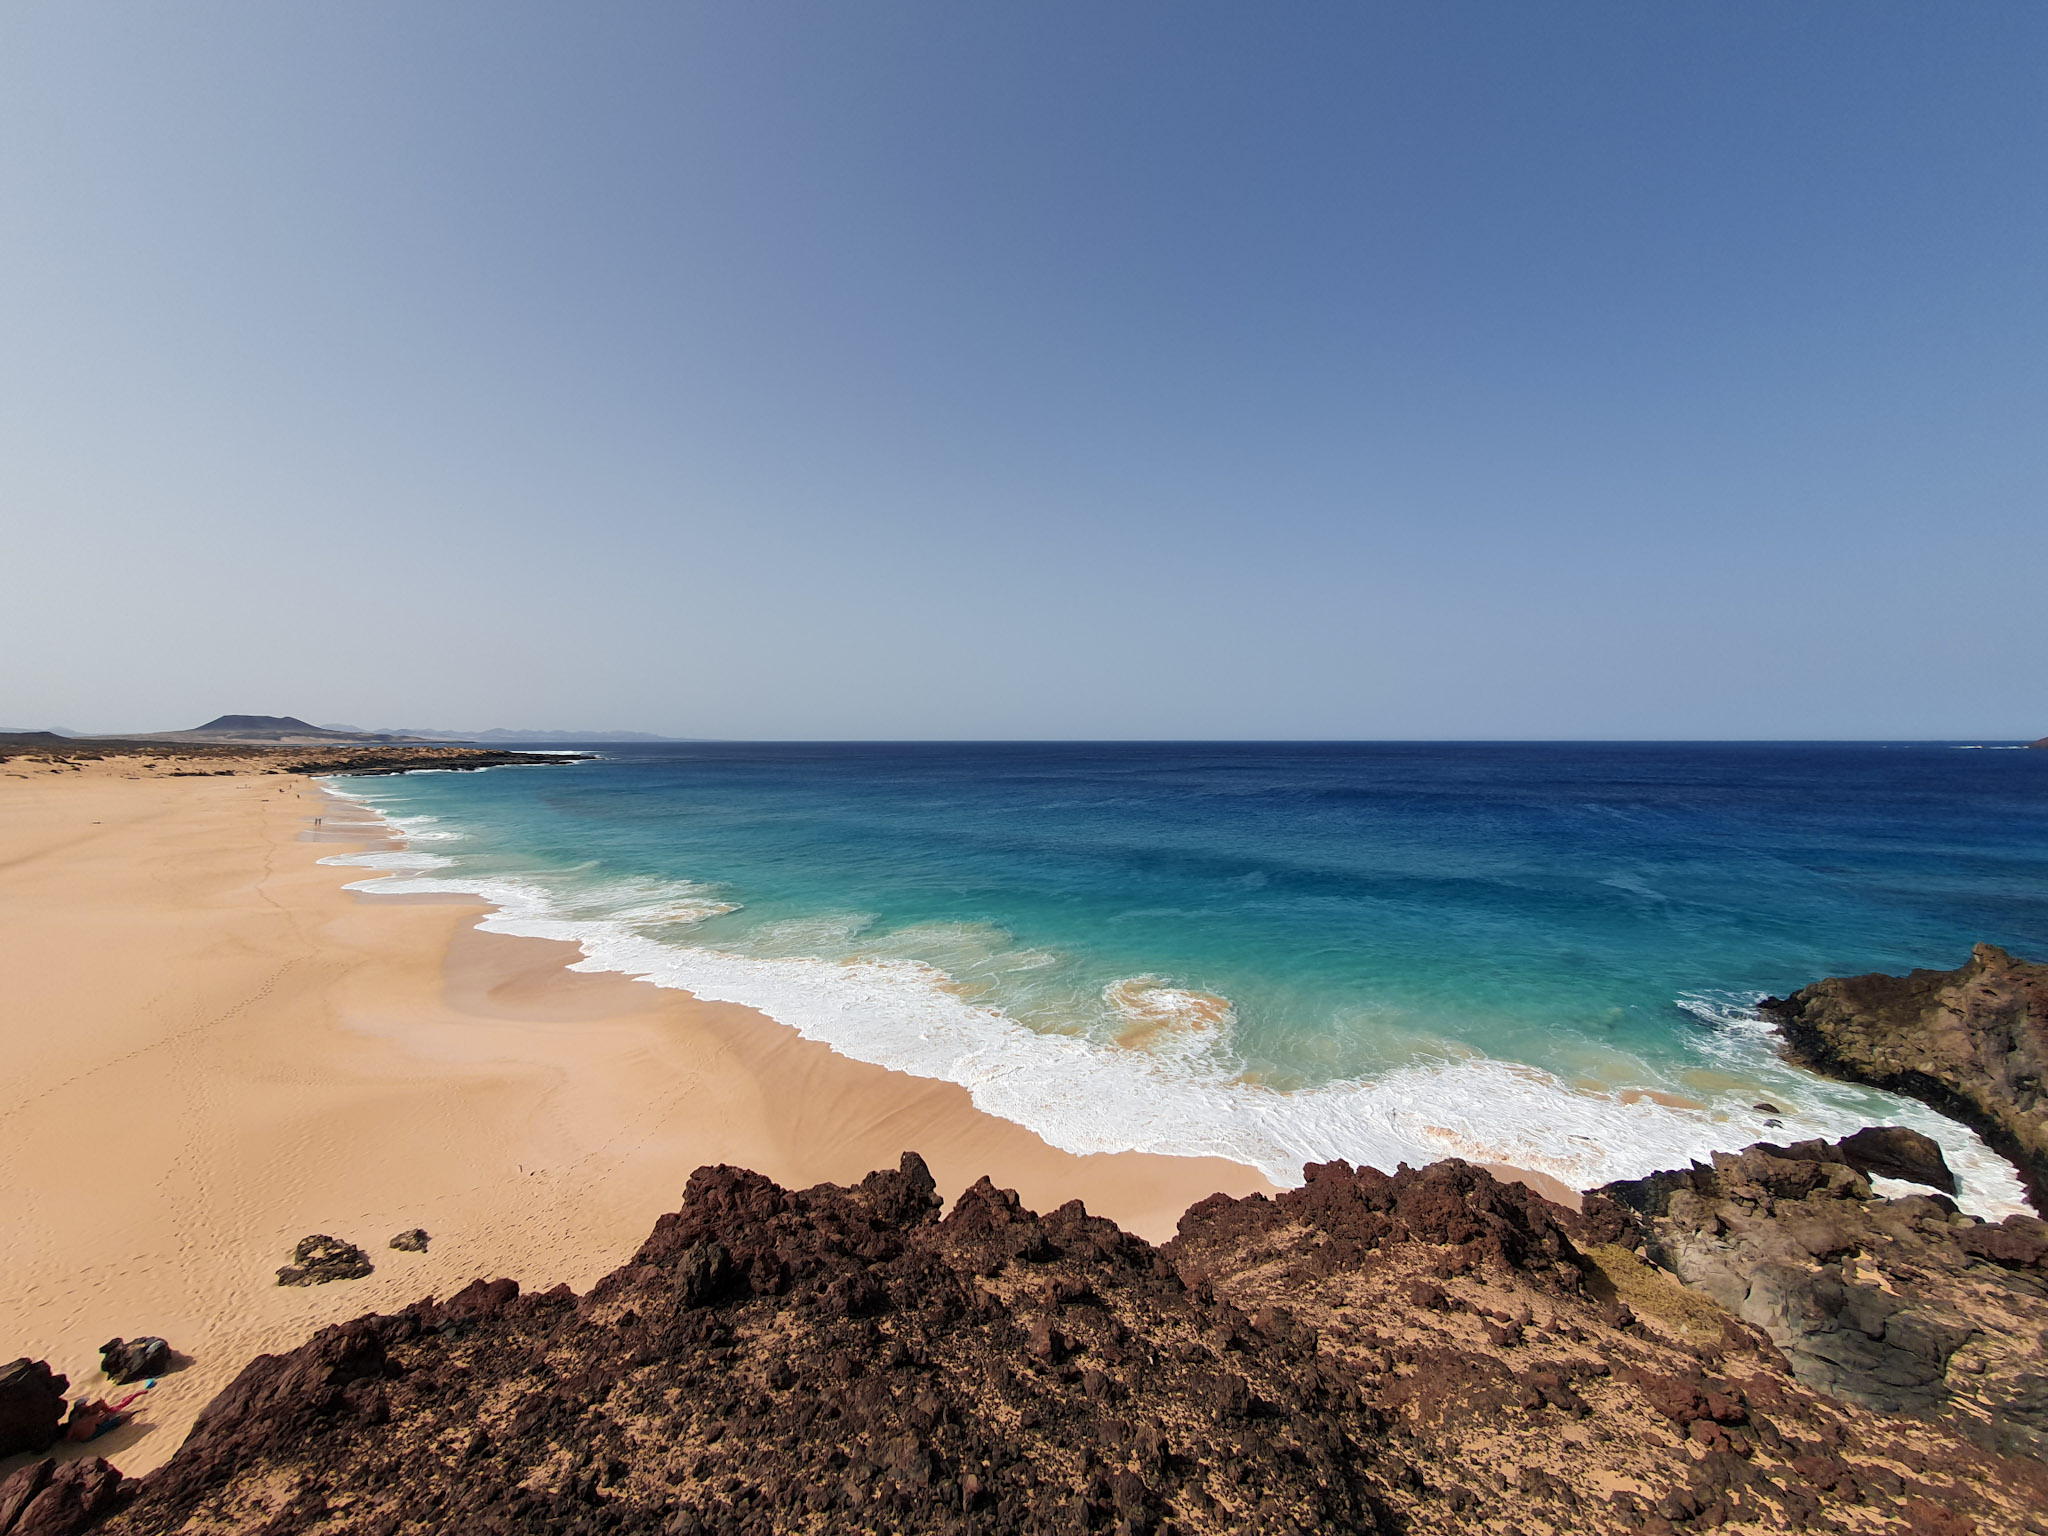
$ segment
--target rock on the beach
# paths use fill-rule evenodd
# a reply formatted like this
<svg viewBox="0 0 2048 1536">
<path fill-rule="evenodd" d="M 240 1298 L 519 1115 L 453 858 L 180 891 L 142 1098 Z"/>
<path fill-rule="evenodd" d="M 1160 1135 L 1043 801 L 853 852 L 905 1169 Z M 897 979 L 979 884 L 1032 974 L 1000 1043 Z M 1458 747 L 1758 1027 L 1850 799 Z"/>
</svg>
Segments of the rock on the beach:
<svg viewBox="0 0 2048 1536">
<path fill-rule="evenodd" d="M 391 1238 L 388 1246 L 393 1250 L 419 1253 L 427 1251 L 431 1236 L 423 1229 L 415 1228 L 398 1233 Z"/>
<path fill-rule="evenodd" d="M 0 1457 L 26 1451 L 40 1453 L 49 1449 L 57 1438 L 69 1378 L 53 1373 L 46 1362 L 19 1358 L 0 1368 Z"/>
<path fill-rule="evenodd" d="M 1760 1010 L 1779 1024 L 1789 1056 L 1814 1070 L 1908 1095 L 1970 1125 L 2018 1167 L 2037 1211 L 2048 1210 L 2048 966 L 2016 959 L 1995 945 L 1979 944 L 1966 964 L 1952 971 L 1916 970 L 1903 978 L 1880 974 L 1823 980 L 1782 999 L 1765 999 Z"/>
<path fill-rule="evenodd" d="M 328 1235 L 316 1234 L 301 1239 L 294 1249 L 294 1263 L 277 1270 L 277 1283 L 281 1286 L 299 1286 L 319 1284 L 341 1279 L 361 1278 L 373 1272 L 373 1267 L 362 1249 Z"/>
<path fill-rule="evenodd" d="M 117 1382 L 125 1384 L 166 1373 L 172 1364 L 172 1352 L 167 1342 L 160 1337 L 146 1336 L 130 1340 L 116 1337 L 100 1347 L 103 1372 Z"/>
</svg>

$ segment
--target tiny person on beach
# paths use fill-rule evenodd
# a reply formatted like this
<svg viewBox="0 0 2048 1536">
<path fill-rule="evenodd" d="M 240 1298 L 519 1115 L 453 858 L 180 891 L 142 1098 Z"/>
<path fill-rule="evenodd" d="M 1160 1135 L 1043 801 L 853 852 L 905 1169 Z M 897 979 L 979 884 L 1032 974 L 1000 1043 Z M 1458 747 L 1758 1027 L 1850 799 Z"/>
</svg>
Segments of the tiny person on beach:
<svg viewBox="0 0 2048 1536">
<path fill-rule="evenodd" d="M 118 1427 L 132 1416 L 126 1410 L 156 1385 L 153 1379 L 115 1403 L 109 1404 L 104 1399 L 80 1400 L 74 1404 L 65 1427 L 65 1439 L 75 1442 L 89 1441 Z"/>
</svg>

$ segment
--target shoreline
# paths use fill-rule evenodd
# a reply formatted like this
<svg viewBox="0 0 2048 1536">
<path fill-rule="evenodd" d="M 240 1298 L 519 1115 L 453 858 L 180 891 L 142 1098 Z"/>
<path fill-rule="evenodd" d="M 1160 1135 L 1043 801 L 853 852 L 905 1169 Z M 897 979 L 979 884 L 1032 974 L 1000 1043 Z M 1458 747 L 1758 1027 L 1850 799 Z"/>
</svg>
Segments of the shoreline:
<svg viewBox="0 0 2048 1536">
<path fill-rule="evenodd" d="M 791 1187 L 855 1180 L 912 1149 L 924 1155 L 948 1198 L 985 1173 L 1047 1211 L 1075 1198 L 1143 1236 L 1166 1238 L 1185 1207 L 1217 1190 L 1237 1195 L 1274 1188 L 1257 1171 L 1218 1159 L 1058 1152 L 1026 1129 L 973 1108 L 966 1089 L 853 1061 L 754 1010 L 565 966 L 581 956 L 569 943 L 476 932 L 483 901 L 416 902 L 346 891 L 364 872 L 316 862 L 334 850 L 385 842 L 383 829 L 310 827 L 329 797 L 303 780 L 233 773 L 163 779 L 111 761 L 0 778 L 0 952 L 17 987 L 6 1040 L 17 1093 L 0 1115 L 0 1153 L 10 1169 L 0 1347 L 50 1361 L 82 1393 L 102 1390 L 96 1344 L 107 1337 L 161 1334 L 192 1363 L 164 1378 L 139 1419 L 91 1445 L 136 1475 L 167 1461 L 201 1407 L 255 1354 L 294 1347 L 317 1327 L 504 1273 L 529 1288 L 588 1285 L 626 1260 L 703 1163 L 748 1165 Z M 362 1245 L 377 1268 L 369 1278 L 300 1290 L 273 1283 L 297 1238 L 319 1231 Z M 434 1235 L 426 1255 L 390 1252 L 388 1236 L 419 1225 Z"/>
<path fill-rule="evenodd" d="M 606 977 L 645 985 L 705 1008 L 736 1008 L 766 1029 L 785 1031 L 855 1067 L 958 1090 L 966 1096 L 965 1112 L 1015 1126 L 1051 1155 L 1091 1163 L 1102 1158 L 1163 1159 L 1171 1163 L 1245 1170 L 1267 1194 L 1300 1182 L 1298 1161 L 1291 1181 L 1246 1158 L 1220 1153 L 1135 1147 L 1087 1150 L 1061 1146 L 1037 1125 L 979 1102 L 972 1088 L 955 1078 L 857 1055 L 836 1039 L 824 1038 L 782 1018 L 752 1000 L 701 996 L 690 984 L 615 965 L 584 938 L 518 931 L 498 922 L 531 922 L 530 916 L 505 905 L 505 896 L 491 894 L 493 882 L 467 888 L 456 878 L 444 887 L 424 891 L 380 889 L 404 881 L 440 882 L 438 856 L 409 842 L 407 832 L 370 801 L 321 778 L 311 786 L 342 814 L 326 817 L 323 829 L 302 834 L 308 839 L 344 845 L 320 861 L 355 873 L 346 888 L 363 902 L 471 906 L 482 914 L 475 928 L 484 933 L 562 950 L 558 965 L 589 977 Z M 1433 1155 L 1417 1152 L 1417 1166 L 1458 1155 L 1506 1182 L 1520 1182 L 1567 1209 L 1580 1209 L 1582 1192 L 1563 1178 L 1522 1163 L 1486 1157 L 1479 1148 L 1457 1146 L 1447 1131 L 1447 1144 Z M 1123 1227 L 1156 1242 L 1168 1237 L 1177 1212 L 1160 1212 L 1157 1232 L 1142 1219 L 1119 1221 Z M 402 860 L 407 854 L 424 855 L 418 868 Z M 572 931 L 592 925 L 572 922 Z M 1653 1092 L 1636 1096 L 1663 1099 Z M 388 856 L 392 863 L 370 862 Z"/>
<path fill-rule="evenodd" d="M 624 916 L 566 901 L 545 879 L 474 875 L 438 853 L 437 831 L 411 832 L 413 812 L 461 824 L 460 801 L 358 792 L 335 783 L 329 792 L 394 837 L 375 854 L 334 858 L 361 871 L 363 891 L 470 896 L 495 904 L 480 925 L 491 932 L 572 942 L 582 950 L 577 970 L 625 975 L 671 992 L 748 1007 L 849 1059 L 967 1088 L 976 1108 L 1026 1127 L 1054 1147 L 1079 1155 L 1122 1152 L 1221 1158 L 1283 1186 L 1299 1182 L 1302 1164 L 1340 1159 L 1387 1169 L 1461 1157 L 1570 1205 L 1578 1192 L 1766 1140 L 1834 1139 L 1876 1122 L 1905 1125 L 1937 1140 L 1959 1176 L 1963 1207 L 1987 1218 L 2029 1208 L 2010 1163 L 1967 1127 L 1915 1101 L 1815 1075 L 1786 1059 L 1763 1019 L 1706 994 L 1679 993 L 1674 1007 L 1708 1029 L 1706 1046 L 1666 1092 L 1649 1065 L 1635 1084 L 1459 1050 L 1353 1078 L 1282 1091 L 1224 1071 L 1181 1070 L 1143 1050 L 1094 1050 L 1058 1032 L 1029 1029 L 955 983 L 943 966 L 896 955 L 752 953 L 744 946 L 655 937 Z"/>
</svg>

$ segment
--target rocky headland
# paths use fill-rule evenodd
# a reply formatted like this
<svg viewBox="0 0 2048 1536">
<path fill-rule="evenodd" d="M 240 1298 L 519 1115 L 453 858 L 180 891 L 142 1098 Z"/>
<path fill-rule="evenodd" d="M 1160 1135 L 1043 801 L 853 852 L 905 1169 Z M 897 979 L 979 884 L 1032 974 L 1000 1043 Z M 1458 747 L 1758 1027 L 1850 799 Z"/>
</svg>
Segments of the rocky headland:
<svg viewBox="0 0 2048 1536">
<path fill-rule="evenodd" d="M 512 765 L 546 766 L 588 760 L 594 754 L 563 752 L 534 753 L 492 748 L 396 742 L 316 745 L 208 739 L 193 734 L 172 739 L 72 738 L 39 732 L 0 734 L 0 761 L 57 772 L 77 769 L 81 764 L 124 760 L 136 768 L 168 777 L 268 773 L 312 775 L 383 775 L 424 769 L 469 770 Z"/>
<path fill-rule="evenodd" d="M 1814 1071 L 1911 1096 L 1969 1125 L 2018 1167 L 2037 1212 L 2048 1211 L 2048 1096 L 2044 1096 L 2044 1074 L 2048 1074 L 2048 966 L 2019 960 L 1994 945 L 1979 944 L 1967 963 L 1952 971 L 1916 970 L 1903 977 L 1876 974 L 1828 979 L 1760 1006 L 1780 1027 L 1789 1056 Z"/>
<path fill-rule="evenodd" d="M 480 1280 L 455 1296 L 325 1329 L 291 1354 L 258 1357 L 206 1410 L 174 1459 L 139 1483 L 94 1460 L 32 1464 L 0 1485 L 3 1536 L 186 1532 L 827 1533 L 1615 1532 L 1828 1530 L 1932 1536 L 2048 1530 L 2037 1367 L 2048 1302 L 2040 1223 L 1978 1224 L 1934 1197 L 1878 1200 L 1838 1146 L 1810 1142 L 1609 1188 L 1575 1214 L 1456 1160 L 1388 1175 L 1333 1162 L 1278 1198 L 1213 1196 L 1187 1211 L 1174 1241 L 1156 1248 L 1072 1204 L 1040 1216 L 984 1179 L 943 1212 L 917 1156 L 852 1186 L 791 1190 L 731 1166 L 702 1168 L 632 1260 L 582 1295 Z"/>
<path fill-rule="evenodd" d="M 1692 1168 L 1606 1186 L 1600 1193 L 1636 1217 L 1625 1225 L 1650 1259 L 1733 1316 L 1767 1334 L 1803 1384 L 1884 1414 L 1911 1414 L 1938 1420 L 1982 1446 L 2048 1461 L 2048 1379 L 2042 1350 L 2048 1335 L 2048 1223 L 2022 1215 L 1991 1225 L 1961 1213 L 1940 1194 L 1874 1197 L 1852 1137 L 1841 1143 L 1760 1144 Z M 1891 1139 L 1919 1141 L 1938 1164 L 1934 1143 L 1912 1132 L 1890 1127 Z"/>
</svg>

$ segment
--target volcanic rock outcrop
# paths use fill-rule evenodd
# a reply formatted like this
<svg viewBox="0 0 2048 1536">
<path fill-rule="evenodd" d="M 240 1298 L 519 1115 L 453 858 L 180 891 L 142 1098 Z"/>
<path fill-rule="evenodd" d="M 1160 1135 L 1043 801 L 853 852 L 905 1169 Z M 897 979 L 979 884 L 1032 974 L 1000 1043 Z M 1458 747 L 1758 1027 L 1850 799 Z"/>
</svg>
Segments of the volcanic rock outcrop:
<svg viewBox="0 0 2048 1536">
<path fill-rule="evenodd" d="M 125 1384 L 164 1374 L 171 1368 L 174 1358 L 169 1343 L 160 1337 L 146 1336 L 133 1339 L 115 1338 L 100 1346 L 103 1373 L 117 1383 Z"/>
<path fill-rule="evenodd" d="M 373 1267 L 362 1248 L 325 1234 L 314 1234 L 303 1238 L 295 1245 L 293 1263 L 277 1269 L 277 1284 L 281 1286 L 309 1286 L 344 1279 L 362 1278 L 373 1272 Z"/>
<path fill-rule="evenodd" d="M 91 1527 L 122 1502 L 122 1477 L 106 1460 L 97 1457 L 63 1463 L 45 1460 L 24 1466 L 0 1482 L 0 1536 L 72 1536 Z"/>
<path fill-rule="evenodd" d="M 24 1451 L 44 1452 L 56 1441 L 64 1409 L 64 1396 L 69 1384 L 66 1376 L 54 1374 L 46 1362 L 20 1358 L 0 1367 L 0 1457 Z"/>
<path fill-rule="evenodd" d="M 633 1259 L 583 1296 L 481 1280 L 452 1298 L 324 1329 L 290 1355 L 259 1357 L 209 1406 L 174 1459 L 124 1494 L 106 1532 L 561 1533 L 1039 1533 L 1574 1532 L 1815 1529 L 1936 1536 L 2031 1531 L 2048 1502 L 2048 1467 L 1971 1442 L 1942 1421 L 1884 1415 L 1825 1397 L 1796 1381 L 1771 1340 L 1630 1252 L 1646 1217 L 1596 1196 L 1582 1218 L 1459 1161 L 1388 1175 L 1339 1163 L 1309 1167 L 1305 1186 L 1272 1199 L 1212 1197 L 1189 1210 L 1173 1243 L 1156 1249 L 1072 1203 L 1041 1217 L 983 1179 L 941 1219 L 930 1174 L 912 1154 L 857 1186 L 788 1190 L 739 1168 L 702 1168 Z"/>
<path fill-rule="evenodd" d="M 2044 1074 L 2048 1074 L 2048 966 L 2019 960 L 1994 945 L 1978 944 L 1966 964 L 1953 971 L 1916 970 L 1904 977 L 1876 974 L 1824 980 L 1781 999 L 1765 999 L 1760 1009 L 1779 1024 L 1789 1055 L 1814 1071 L 1906 1094 L 1968 1124 L 2019 1168 L 2037 1212 L 2048 1212 L 2048 1095 L 2044 1095 Z"/>
<path fill-rule="evenodd" d="M 554 766 L 589 760 L 591 753 L 529 752 L 434 743 L 336 741 L 313 745 L 241 741 L 198 732 L 139 738 L 78 738 L 38 733 L 0 733 L 0 762 L 20 759 L 58 771 L 90 762 L 126 760 L 170 777 L 231 776 L 242 773 L 295 773 L 313 775 L 386 775 L 426 769 L 464 771 L 509 765 Z"/>
<path fill-rule="evenodd" d="M 1937 1197 L 1875 1198 L 1868 1182 L 1843 1154 L 1852 1139 L 1839 1144 L 1755 1145 L 1738 1154 L 1714 1154 L 1711 1165 L 1606 1186 L 1601 1194 L 1643 1217 L 1647 1255 L 1771 1338 L 1800 1382 L 1879 1411 L 1931 1416 L 1994 1450 L 2048 1458 L 2048 1374 L 2044 1374 L 2043 1344 L 2048 1340 L 2048 1224 L 2023 1215 L 1986 1225 Z"/>
<path fill-rule="evenodd" d="M 1959 1184 L 1938 1143 L 1928 1136 L 1903 1126 L 1866 1127 L 1842 1139 L 1829 1148 L 1836 1158 L 1868 1176 L 1887 1177 L 1923 1185 L 1952 1196 L 1959 1192 Z"/>
</svg>

